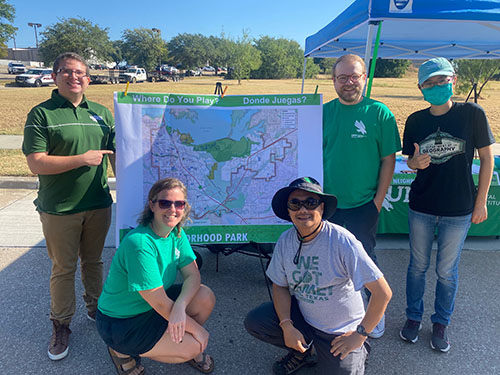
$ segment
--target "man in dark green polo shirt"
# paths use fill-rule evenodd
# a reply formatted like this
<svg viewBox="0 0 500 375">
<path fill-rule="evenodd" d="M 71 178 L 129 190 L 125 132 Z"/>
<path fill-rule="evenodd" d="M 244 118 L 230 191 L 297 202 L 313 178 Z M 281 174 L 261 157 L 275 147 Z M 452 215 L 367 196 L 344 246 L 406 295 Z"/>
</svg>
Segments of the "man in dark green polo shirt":
<svg viewBox="0 0 500 375">
<path fill-rule="evenodd" d="M 70 330 L 69 325 L 75 312 L 75 294 L 74 277 L 79 257 L 81 265 L 81 276 L 85 291 L 83 297 L 88 311 L 87 318 L 94 320 L 102 285 L 102 263 L 101 256 L 106 235 L 110 226 L 112 200 L 107 181 L 107 163 L 114 155 L 114 120 L 109 110 L 103 106 L 87 100 L 84 93 L 90 83 L 89 68 L 83 58 L 73 53 L 64 53 L 55 59 L 52 76 L 57 87 L 53 92 L 50 99 L 34 107 L 28 115 L 24 131 L 23 151 L 31 171 L 39 176 L 39 187 L 38 196 L 34 203 L 39 213 L 49 257 L 52 262 L 50 282 L 51 304 L 50 318 L 53 324 L 53 331 L 48 352 L 49 359 L 59 360 L 67 356 Z"/>
</svg>

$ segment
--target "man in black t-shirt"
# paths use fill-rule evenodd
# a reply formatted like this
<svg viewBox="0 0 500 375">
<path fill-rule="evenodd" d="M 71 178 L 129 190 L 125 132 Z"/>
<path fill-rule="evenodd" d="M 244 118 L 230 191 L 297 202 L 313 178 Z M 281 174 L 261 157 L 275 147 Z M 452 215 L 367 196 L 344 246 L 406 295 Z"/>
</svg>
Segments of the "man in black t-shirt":
<svg viewBox="0 0 500 375">
<path fill-rule="evenodd" d="M 458 265 L 462 248 L 471 223 L 479 224 L 487 219 L 487 196 L 493 170 L 493 159 L 491 145 L 495 142 L 484 111 L 479 105 L 471 103 L 456 103 L 451 100 L 456 79 L 454 70 L 450 62 L 443 58 L 434 58 L 421 65 L 418 75 L 419 87 L 426 101 L 432 104 L 429 108 L 413 113 L 406 122 L 403 139 L 403 154 L 408 155 L 408 166 L 418 172 L 411 186 L 409 206 L 410 252 L 406 289 L 407 305 L 406 312 L 407 320 L 399 335 L 403 340 L 414 343 L 418 340 L 418 332 L 422 328 L 423 302 L 426 272 L 429 267 L 433 240 L 436 232 L 438 245 L 436 263 L 437 282 L 435 294 L 435 313 L 430 317 L 433 324 L 431 348 L 446 353 L 450 348 L 447 331 L 453 311 L 458 282 Z M 477 191 L 472 178 L 472 163 L 475 149 L 478 150 L 480 161 L 479 181 Z"/>
</svg>

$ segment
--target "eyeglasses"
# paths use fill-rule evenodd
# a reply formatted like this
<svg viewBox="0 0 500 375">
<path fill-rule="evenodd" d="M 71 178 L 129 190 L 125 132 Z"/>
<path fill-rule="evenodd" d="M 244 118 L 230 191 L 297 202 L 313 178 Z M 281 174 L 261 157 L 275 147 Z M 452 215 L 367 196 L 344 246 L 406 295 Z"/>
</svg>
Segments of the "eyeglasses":
<svg viewBox="0 0 500 375">
<path fill-rule="evenodd" d="M 308 210 L 313 210 L 315 209 L 322 203 L 321 200 L 310 197 L 304 200 L 300 200 L 295 198 L 288 201 L 287 204 L 288 209 L 292 211 L 296 211 L 300 210 L 301 207 L 305 207 Z"/>
<path fill-rule="evenodd" d="M 64 77 L 68 77 L 73 75 L 74 73 L 77 78 L 82 78 L 86 76 L 87 76 L 87 72 L 79 70 L 73 70 L 71 69 L 59 68 L 56 73 L 58 74 L 61 73 Z"/>
<path fill-rule="evenodd" d="M 427 80 L 420 85 L 423 89 L 431 88 L 437 85 L 439 86 L 443 86 L 449 83 L 453 78 L 453 76 L 448 76 L 446 77 L 442 77 L 439 79 L 435 81 L 433 81 Z"/>
<path fill-rule="evenodd" d="M 357 82 L 363 77 L 364 73 L 362 74 L 340 75 L 335 77 L 335 78 L 339 83 L 344 84 L 348 82 L 349 81 L 351 81 L 355 83 Z"/>
<path fill-rule="evenodd" d="M 172 205 L 174 205 L 175 209 L 180 209 L 178 210 L 184 209 L 186 205 L 186 201 L 182 200 L 178 201 L 174 201 L 161 199 L 157 199 L 159 200 L 155 200 L 151 202 L 154 203 L 158 202 L 158 206 L 162 209 L 166 209 L 171 208 Z"/>
</svg>

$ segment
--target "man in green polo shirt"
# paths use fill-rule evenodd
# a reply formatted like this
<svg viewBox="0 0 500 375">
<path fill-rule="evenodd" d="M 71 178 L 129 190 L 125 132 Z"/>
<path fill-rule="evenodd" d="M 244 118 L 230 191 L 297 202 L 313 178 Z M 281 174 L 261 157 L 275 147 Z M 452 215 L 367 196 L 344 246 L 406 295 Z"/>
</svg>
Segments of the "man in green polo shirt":
<svg viewBox="0 0 500 375">
<path fill-rule="evenodd" d="M 392 179 L 395 163 L 395 153 L 401 149 L 401 143 L 394 115 L 383 103 L 364 97 L 363 90 L 366 80 L 366 70 L 364 61 L 358 56 L 350 54 L 338 58 L 333 68 L 333 82 L 338 98 L 323 105 L 323 152 L 324 188 L 326 193 L 335 195 L 339 201 L 336 212 L 329 220 L 348 229 L 362 244 L 365 250 L 375 263 L 378 264 L 375 254 L 376 234 L 379 214 L 384 199 Z M 384 333 L 384 318 L 372 333 L 369 337 L 378 338 Z"/>
<path fill-rule="evenodd" d="M 50 318 L 53 324 L 53 331 L 48 352 L 49 359 L 59 360 L 67 356 L 69 344 L 69 325 L 75 312 L 75 293 L 74 279 L 79 257 L 81 265 L 81 277 L 85 291 L 83 297 L 86 305 L 88 319 L 95 320 L 98 299 L 102 289 L 102 263 L 101 256 L 106 235 L 110 226 L 112 200 L 107 181 L 108 157 L 113 157 L 115 132 L 113 117 L 109 110 L 103 106 L 87 100 L 84 94 L 90 81 L 88 64 L 78 54 L 64 53 L 55 59 L 52 76 L 57 87 L 53 92 L 50 99 L 34 107 L 28 115 L 24 131 L 23 152 L 26 156 L 30 170 L 39 177 L 39 192 L 34 204 L 39 213 L 49 257 L 52 262 L 50 282 L 51 305 Z"/>
</svg>

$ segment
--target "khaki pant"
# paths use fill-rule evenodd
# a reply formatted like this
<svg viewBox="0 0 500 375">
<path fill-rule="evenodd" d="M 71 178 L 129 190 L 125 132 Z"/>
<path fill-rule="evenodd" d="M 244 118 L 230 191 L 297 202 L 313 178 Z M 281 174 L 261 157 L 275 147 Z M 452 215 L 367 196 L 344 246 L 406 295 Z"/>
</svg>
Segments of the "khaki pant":
<svg viewBox="0 0 500 375">
<path fill-rule="evenodd" d="M 85 292 L 83 296 L 88 311 L 95 311 L 97 307 L 97 301 L 102 290 L 102 273 L 103 265 L 101 257 L 105 240 L 111 221 L 111 207 L 67 215 L 54 215 L 40 212 L 40 219 L 47 245 L 47 253 L 52 262 L 50 282 L 51 306 L 50 319 L 65 324 L 69 324 L 75 312 L 75 287 L 74 282 L 78 259 L 80 257 L 81 269 L 81 277 Z"/>
</svg>

